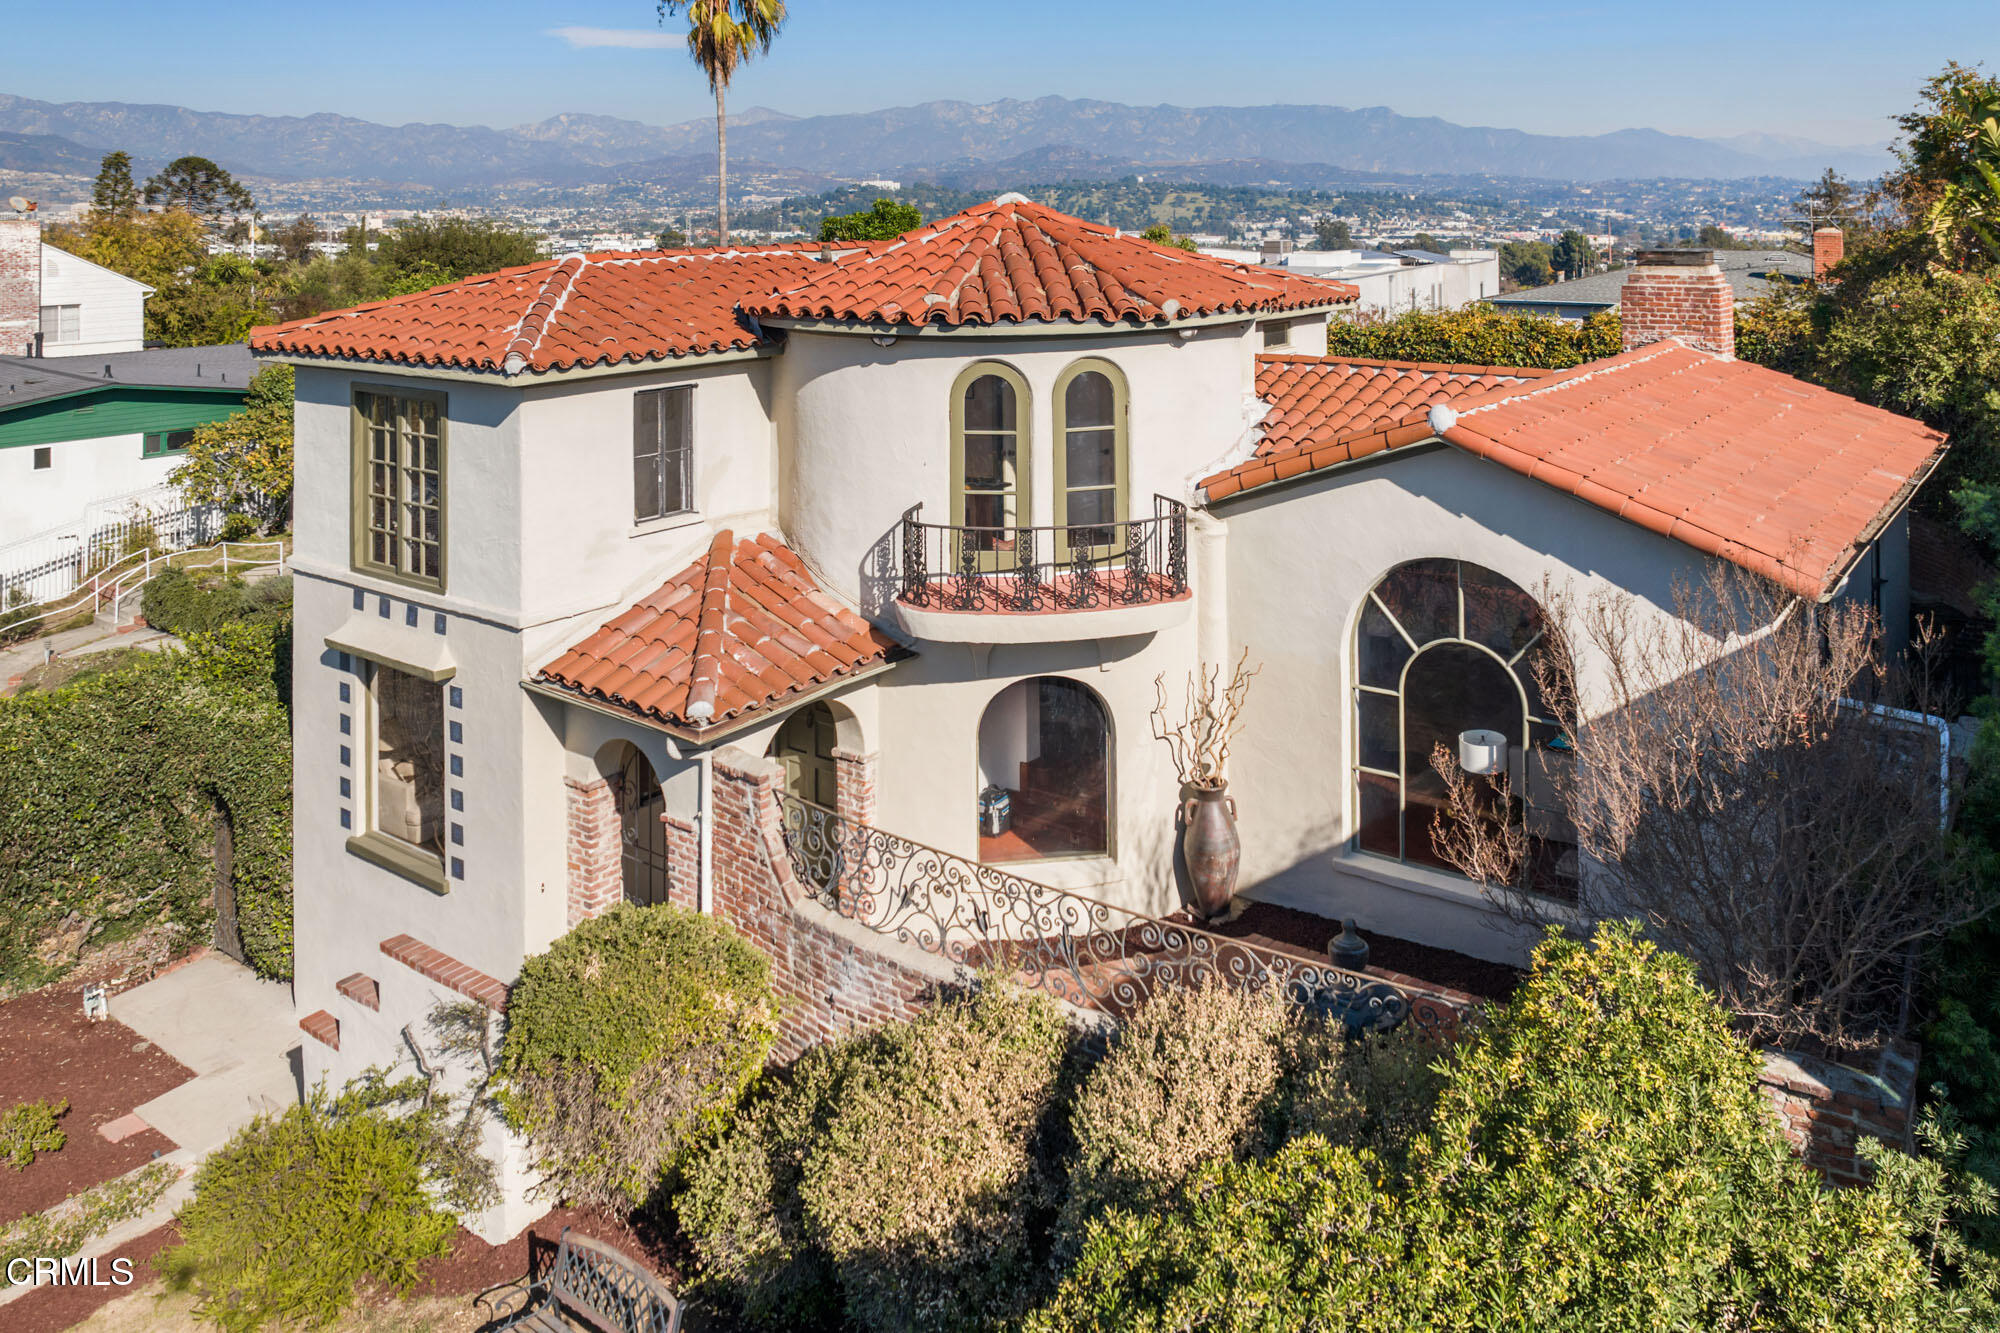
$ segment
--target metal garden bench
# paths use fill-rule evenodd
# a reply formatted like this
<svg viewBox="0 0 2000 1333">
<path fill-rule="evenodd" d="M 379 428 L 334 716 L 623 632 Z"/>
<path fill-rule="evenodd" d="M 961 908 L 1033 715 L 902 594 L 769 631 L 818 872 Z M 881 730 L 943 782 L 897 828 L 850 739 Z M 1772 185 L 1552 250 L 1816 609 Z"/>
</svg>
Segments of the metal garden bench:
<svg viewBox="0 0 2000 1333">
<path fill-rule="evenodd" d="M 490 1330 L 519 1330 L 523 1333 L 572 1333 L 582 1327 L 608 1333 L 678 1333 L 682 1315 L 682 1303 L 658 1278 L 610 1246 L 571 1233 L 565 1226 L 553 1261 L 543 1277 L 503 1284 L 475 1297 L 475 1306 L 492 1311 Z"/>
</svg>

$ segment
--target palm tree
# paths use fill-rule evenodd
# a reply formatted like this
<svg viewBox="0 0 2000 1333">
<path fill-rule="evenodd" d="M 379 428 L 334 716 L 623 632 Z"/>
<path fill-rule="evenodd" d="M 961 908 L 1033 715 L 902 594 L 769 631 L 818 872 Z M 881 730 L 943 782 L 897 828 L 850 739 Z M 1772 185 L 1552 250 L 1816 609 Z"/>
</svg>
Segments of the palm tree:
<svg viewBox="0 0 2000 1333">
<path fill-rule="evenodd" d="M 738 66 L 757 54 L 768 52 L 787 15 L 785 0 L 657 0 L 661 22 L 685 15 L 689 25 L 687 44 L 692 58 L 707 76 L 715 96 L 718 145 L 718 242 L 727 245 L 728 239 L 725 91 Z"/>
</svg>

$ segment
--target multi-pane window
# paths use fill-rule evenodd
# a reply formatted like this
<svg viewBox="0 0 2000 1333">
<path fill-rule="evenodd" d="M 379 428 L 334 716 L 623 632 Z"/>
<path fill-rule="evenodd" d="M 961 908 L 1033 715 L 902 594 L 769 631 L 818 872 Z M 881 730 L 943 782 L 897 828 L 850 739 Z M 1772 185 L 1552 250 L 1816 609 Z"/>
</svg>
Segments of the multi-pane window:
<svg viewBox="0 0 2000 1333">
<path fill-rule="evenodd" d="M 692 471 L 692 387 L 679 387 L 638 392 L 635 396 L 633 457 L 634 469 L 634 520 L 643 521 L 691 512 L 695 508 Z"/>
<path fill-rule="evenodd" d="M 355 565 L 424 583 L 443 583 L 444 464 L 444 406 L 439 398 L 363 392 L 356 394 L 357 439 Z"/>
<path fill-rule="evenodd" d="M 1057 521 L 1060 527 L 1058 557 L 1067 560 L 1082 549 L 1103 556 L 1119 543 L 1115 525 L 1123 519 L 1125 475 L 1124 386 L 1109 363 L 1095 362 L 1071 367 L 1061 379 L 1057 439 Z"/>
<path fill-rule="evenodd" d="M 962 485 L 960 500 L 963 526 L 983 530 L 974 535 L 980 550 L 1012 549 L 1013 531 L 1020 523 L 1019 432 L 1016 388 L 1003 376 L 985 373 L 965 386 L 962 407 L 961 467 Z"/>
<path fill-rule="evenodd" d="M 150 432 L 143 435 L 142 457 L 154 457 L 183 452 L 187 449 L 194 433 L 192 429 L 165 432 Z"/>
<path fill-rule="evenodd" d="M 64 304 L 59 305 L 45 305 L 40 307 L 40 327 L 45 344 L 80 342 L 80 304 Z"/>
<path fill-rule="evenodd" d="M 445 767 L 444 752 L 443 686 L 379 663 L 374 667 L 373 694 L 375 712 L 374 831 L 425 852 L 443 856 Z"/>
</svg>

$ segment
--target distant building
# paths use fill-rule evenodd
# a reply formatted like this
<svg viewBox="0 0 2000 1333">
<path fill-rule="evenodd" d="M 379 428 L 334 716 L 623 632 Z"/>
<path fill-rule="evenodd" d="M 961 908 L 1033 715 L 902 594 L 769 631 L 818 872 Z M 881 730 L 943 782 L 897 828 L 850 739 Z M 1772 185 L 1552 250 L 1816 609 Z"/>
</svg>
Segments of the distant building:
<svg viewBox="0 0 2000 1333">
<path fill-rule="evenodd" d="M 1595 314 L 1617 310 L 1627 272 L 1616 270 L 1489 298 L 1489 304 L 1511 313 L 1550 316 L 1578 323 Z M 1786 250 L 1717 250 L 1713 253 L 1739 304 L 1761 295 L 1775 282 L 1796 283 L 1813 277 L 1813 258 Z"/>
<path fill-rule="evenodd" d="M 1415 309 L 1452 311 L 1499 293 L 1498 253 L 1489 250 L 1455 249 L 1448 254 L 1415 250 L 1392 251 L 1360 249 L 1313 251 L 1291 249 L 1288 242 L 1266 243 L 1257 251 L 1203 246 L 1201 252 L 1240 263 L 1257 263 L 1303 276 L 1336 280 L 1354 285 L 1360 293 L 1351 313 L 1387 317 Z"/>
<path fill-rule="evenodd" d="M 42 242 L 40 217 L 27 213 L 0 217 L 0 356 L 81 355 L 138 351 L 144 342 L 144 303 L 152 287 Z"/>
</svg>

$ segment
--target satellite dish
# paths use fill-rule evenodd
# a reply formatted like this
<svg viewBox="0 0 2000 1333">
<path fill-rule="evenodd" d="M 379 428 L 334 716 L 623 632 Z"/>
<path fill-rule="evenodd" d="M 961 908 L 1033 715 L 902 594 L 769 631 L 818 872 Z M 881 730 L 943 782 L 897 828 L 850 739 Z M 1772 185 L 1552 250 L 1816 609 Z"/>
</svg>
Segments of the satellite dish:
<svg viewBox="0 0 2000 1333">
<path fill-rule="evenodd" d="M 8 206 L 18 212 L 27 212 L 30 206 L 28 201 L 23 197 L 16 195 L 8 198 Z"/>
</svg>

